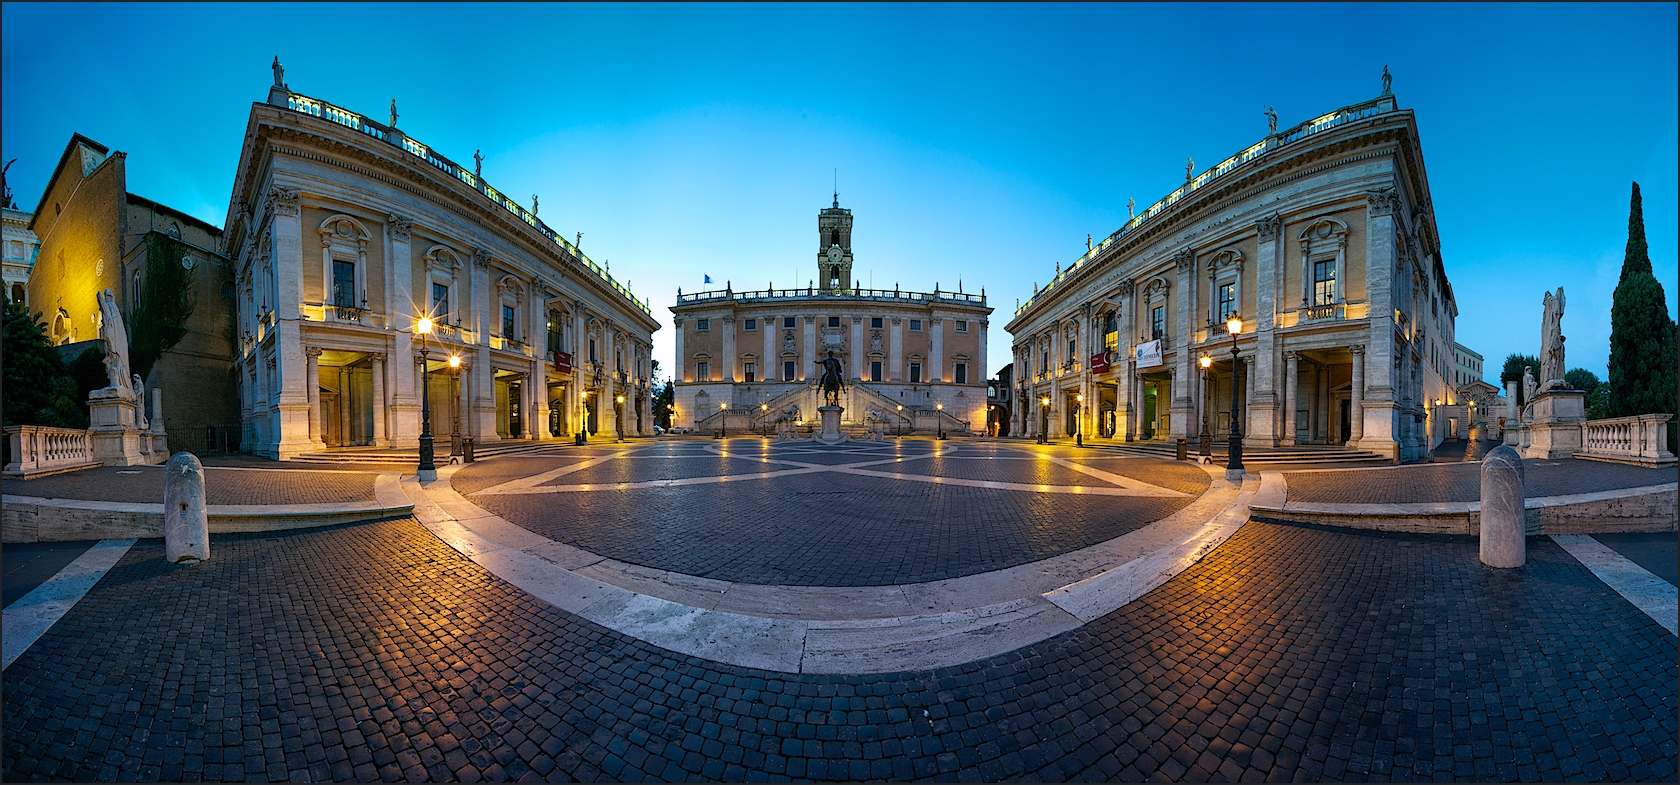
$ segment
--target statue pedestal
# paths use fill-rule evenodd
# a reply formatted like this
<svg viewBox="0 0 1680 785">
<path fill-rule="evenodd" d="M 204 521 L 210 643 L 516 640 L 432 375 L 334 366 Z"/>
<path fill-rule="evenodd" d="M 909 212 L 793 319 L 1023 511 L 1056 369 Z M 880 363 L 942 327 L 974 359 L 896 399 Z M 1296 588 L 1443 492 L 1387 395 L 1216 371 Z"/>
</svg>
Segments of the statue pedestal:
<svg viewBox="0 0 1680 785">
<path fill-rule="evenodd" d="M 136 425 L 136 402 L 116 395 L 100 398 L 100 393 L 110 392 L 108 388 L 94 391 L 89 400 L 90 420 L 90 434 L 94 459 L 108 466 L 131 466 L 146 463 L 146 456 L 142 454 L 141 434 Z"/>
<path fill-rule="evenodd" d="M 844 409 L 839 406 L 822 406 L 818 408 L 821 420 L 821 427 L 819 433 L 814 437 L 815 441 L 825 444 L 836 444 L 846 440 L 846 436 L 839 431 L 840 416 Z"/>
<path fill-rule="evenodd" d="M 1533 420 L 1528 424 L 1526 444 L 1521 448 L 1522 458 L 1566 459 L 1582 449 L 1582 426 L 1584 422 L 1584 392 L 1573 390 L 1548 390 L 1537 395 L 1533 401 Z"/>
</svg>

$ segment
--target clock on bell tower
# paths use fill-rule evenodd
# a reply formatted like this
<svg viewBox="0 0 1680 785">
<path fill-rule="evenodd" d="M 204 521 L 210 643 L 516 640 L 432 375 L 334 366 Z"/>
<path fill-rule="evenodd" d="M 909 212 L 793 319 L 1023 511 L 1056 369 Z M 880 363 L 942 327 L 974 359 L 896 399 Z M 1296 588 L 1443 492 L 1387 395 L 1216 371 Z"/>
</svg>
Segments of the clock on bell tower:
<svg viewBox="0 0 1680 785">
<path fill-rule="evenodd" d="M 852 210 L 838 207 L 838 196 L 835 192 L 831 208 L 822 209 L 819 213 L 818 281 L 822 284 L 817 288 L 826 293 L 849 292 L 852 288 L 852 268 L 853 258 L 851 246 Z"/>
</svg>

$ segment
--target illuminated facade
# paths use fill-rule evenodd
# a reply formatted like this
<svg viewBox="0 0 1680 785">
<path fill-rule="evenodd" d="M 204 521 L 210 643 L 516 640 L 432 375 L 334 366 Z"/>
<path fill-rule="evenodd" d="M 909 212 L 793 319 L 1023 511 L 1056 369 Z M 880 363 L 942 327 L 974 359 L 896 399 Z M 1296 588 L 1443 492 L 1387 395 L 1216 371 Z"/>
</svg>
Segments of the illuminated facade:
<svg viewBox="0 0 1680 785">
<path fill-rule="evenodd" d="M 159 358 L 145 381 L 147 389 L 163 389 L 163 414 L 169 449 L 203 450 L 212 433 L 237 426 L 239 418 L 232 373 L 234 341 L 231 267 L 221 251 L 222 230 L 195 217 L 127 191 L 126 154 L 75 133 L 56 166 L 26 229 L 40 239 L 26 287 L 29 308 L 40 313 L 50 339 L 56 346 L 89 342 L 100 338 L 97 292 L 110 288 L 134 335 L 133 314 L 146 280 L 149 245 L 165 241 L 184 245 L 183 265 L 192 271 L 192 295 L 196 303 L 180 340 Z"/>
<path fill-rule="evenodd" d="M 769 432 L 772 421 L 787 415 L 800 424 L 817 420 L 819 363 L 831 354 L 841 361 L 848 383 L 841 422 L 859 430 L 871 415 L 889 421 L 888 430 L 936 432 L 942 419 L 944 431 L 983 433 L 986 421 L 986 329 L 991 311 L 984 295 L 939 290 L 931 293 L 857 288 L 852 276 L 852 213 L 838 205 L 837 194 L 831 207 L 819 210 L 816 277 L 807 288 L 736 291 L 730 286 L 721 290 L 684 294 L 679 289 L 673 320 L 676 331 L 675 411 L 672 423 L 680 427 L 717 428 L 727 417 L 729 426 Z"/>
<path fill-rule="evenodd" d="M 1085 439 L 1162 440 L 1201 435 L 1204 421 L 1216 439 L 1228 439 L 1232 428 L 1232 340 L 1225 327 L 1228 315 L 1241 316 L 1239 415 L 1246 446 L 1347 445 L 1401 461 L 1422 457 L 1447 430 L 1432 423 L 1435 401 L 1450 398 L 1456 305 L 1443 265 L 1415 119 L 1385 90 L 1378 98 L 1333 112 L 1265 139 L 1197 176 L 1128 222 L 1038 289 L 1010 320 L 1019 406 L 1015 413 L 1020 436 L 1083 434 Z M 1201 357 L 1211 361 L 1204 385 Z"/>
<path fill-rule="evenodd" d="M 250 114 L 229 208 L 227 241 L 238 273 L 240 409 L 252 452 L 281 459 L 330 447 L 416 447 L 421 431 L 421 401 L 429 396 L 431 428 L 440 453 L 449 449 L 454 433 L 479 441 L 559 439 L 583 427 L 591 432 L 651 433 L 651 333 L 659 327 L 648 307 L 558 233 L 480 178 L 399 130 L 276 84 Z M 429 339 L 416 334 L 415 325 L 428 312 L 438 325 Z"/>
<path fill-rule="evenodd" d="M 10 300 L 28 305 L 27 283 L 38 254 L 39 240 L 28 227 L 32 214 L 7 207 L 3 211 L 4 234 L 0 239 L 0 246 L 3 250 L 3 274 L 4 292 Z"/>
</svg>

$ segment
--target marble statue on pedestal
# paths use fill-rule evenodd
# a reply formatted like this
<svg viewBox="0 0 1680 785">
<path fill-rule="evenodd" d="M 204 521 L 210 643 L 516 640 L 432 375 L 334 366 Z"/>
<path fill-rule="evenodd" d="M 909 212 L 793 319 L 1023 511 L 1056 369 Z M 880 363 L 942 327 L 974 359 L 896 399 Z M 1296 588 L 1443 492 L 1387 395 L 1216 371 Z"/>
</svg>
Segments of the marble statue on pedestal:
<svg viewBox="0 0 1680 785">
<path fill-rule="evenodd" d="M 107 288 L 97 295 L 101 321 L 100 328 L 101 336 L 106 342 L 104 362 L 109 384 L 106 388 L 93 391 L 93 397 L 132 400 L 135 393 L 129 369 L 128 338 L 122 315 L 111 289 Z"/>
<path fill-rule="evenodd" d="M 1559 286 L 1555 296 L 1549 291 L 1544 295 L 1544 313 L 1542 327 L 1541 377 L 1544 389 L 1567 386 L 1564 343 L 1565 339 L 1561 332 L 1561 320 L 1565 305 L 1564 289 Z"/>
</svg>

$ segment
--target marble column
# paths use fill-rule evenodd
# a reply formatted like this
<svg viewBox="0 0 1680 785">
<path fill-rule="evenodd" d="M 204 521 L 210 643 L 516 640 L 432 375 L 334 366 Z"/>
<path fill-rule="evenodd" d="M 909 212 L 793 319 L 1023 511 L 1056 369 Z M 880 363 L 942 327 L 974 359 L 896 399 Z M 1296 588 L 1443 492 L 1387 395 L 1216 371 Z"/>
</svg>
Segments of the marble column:
<svg viewBox="0 0 1680 785">
<path fill-rule="evenodd" d="M 321 347 L 308 347 L 305 351 L 306 359 L 306 381 L 309 397 L 309 438 L 312 449 L 324 448 L 323 433 L 323 426 L 319 388 L 319 358 L 322 352 Z"/>
<path fill-rule="evenodd" d="M 390 446 L 387 434 L 387 403 L 385 397 L 385 353 L 375 353 L 370 356 L 372 374 L 371 378 L 373 421 L 372 444 L 377 447 Z"/>
<path fill-rule="evenodd" d="M 1349 444 L 1355 446 L 1363 436 L 1363 402 L 1365 375 L 1365 345 L 1355 345 L 1349 347 L 1352 358 L 1352 375 L 1350 395 L 1350 425 Z"/>
<path fill-rule="evenodd" d="M 1284 351 L 1284 402 L 1285 406 L 1284 417 L 1284 431 L 1280 439 L 1282 445 L 1296 445 L 1298 397 L 1298 353 L 1293 351 Z"/>
<path fill-rule="evenodd" d="M 351 444 L 350 416 L 351 382 L 352 378 L 349 367 L 340 367 L 338 371 L 339 391 L 339 406 L 340 435 L 339 443 L 341 447 Z"/>
</svg>

